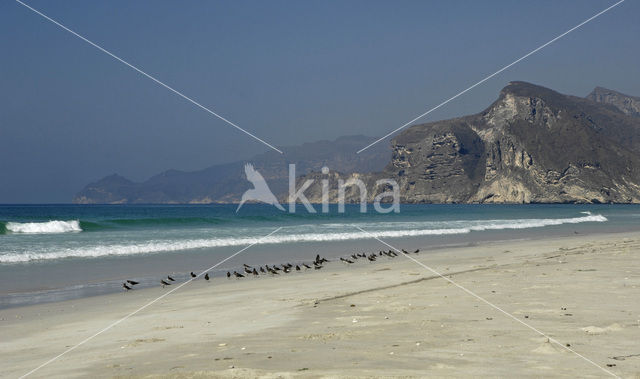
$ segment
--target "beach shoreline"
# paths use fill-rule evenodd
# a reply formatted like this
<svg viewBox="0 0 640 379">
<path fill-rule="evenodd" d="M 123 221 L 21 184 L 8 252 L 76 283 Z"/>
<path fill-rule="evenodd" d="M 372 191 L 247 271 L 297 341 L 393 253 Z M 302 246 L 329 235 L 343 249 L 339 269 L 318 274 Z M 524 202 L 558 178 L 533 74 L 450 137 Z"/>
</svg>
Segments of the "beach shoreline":
<svg viewBox="0 0 640 379">
<path fill-rule="evenodd" d="M 0 291 L 0 310 L 9 308 L 56 302 L 117 293 L 122 292 L 122 283 L 127 279 L 133 279 L 141 283 L 136 289 L 156 287 L 163 275 L 169 274 L 181 280 L 189 280 L 189 272 L 199 273 L 204 269 L 235 253 L 239 248 L 234 247 L 222 249 L 207 249 L 178 252 L 163 255 L 149 254 L 100 258 L 62 260 L 55 262 L 36 262 L 24 264 L 17 264 L 16 271 L 6 271 L 12 265 L 5 265 L 1 280 L 3 287 Z M 300 264 L 304 262 L 309 264 L 318 252 L 332 260 L 348 256 L 354 252 L 375 251 L 386 248 L 373 238 L 365 240 L 354 240 L 342 242 L 307 243 L 255 246 L 241 256 L 210 271 L 212 277 L 223 276 L 229 270 L 242 270 L 242 262 L 256 267 L 289 262 Z M 630 232 L 637 228 L 626 227 L 619 231 L 604 230 L 597 233 L 583 230 L 527 229 L 505 233 L 484 232 L 472 234 L 423 239 L 411 238 L 407 239 L 385 238 L 386 243 L 396 244 L 398 248 L 414 249 L 418 247 L 428 254 L 439 251 L 478 246 L 490 243 L 514 243 L 538 240 L 552 240 L 587 234 L 593 237 Z M 286 250 L 296 252 L 286 254 Z"/>
<path fill-rule="evenodd" d="M 335 261 L 321 269 L 269 278 L 195 280 L 39 370 L 34 376 L 142 377 L 152 375 L 175 377 L 332 376 L 512 376 L 565 376 L 602 377 L 607 369 L 620 376 L 631 377 L 640 375 L 640 341 L 639 264 L 633 253 L 640 247 L 640 231 L 513 241 L 496 241 L 434 250 L 410 256 L 516 317 L 592 360 L 599 368 L 489 306 L 411 260 L 401 256 L 345 265 Z M 158 287 L 100 296 L 0 310 L 2 376 L 20 376 L 170 290 Z"/>
</svg>

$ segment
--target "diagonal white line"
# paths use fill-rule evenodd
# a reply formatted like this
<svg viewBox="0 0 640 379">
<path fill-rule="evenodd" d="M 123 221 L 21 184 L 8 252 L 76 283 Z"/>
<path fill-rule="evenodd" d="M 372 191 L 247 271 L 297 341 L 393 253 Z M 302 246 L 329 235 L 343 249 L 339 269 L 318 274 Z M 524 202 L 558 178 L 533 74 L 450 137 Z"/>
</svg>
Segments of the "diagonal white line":
<svg viewBox="0 0 640 379">
<path fill-rule="evenodd" d="M 516 60 L 484 78 L 476 83 L 453 96 L 427 111 L 409 121 L 358 151 L 357 152 L 358 154 L 404 128 L 427 115 L 460 96 L 509 68 L 556 41 L 610 10 L 626 0 L 621 0 L 577 25 L 533 50 Z"/>
<path fill-rule="evenodd" d="M 507 316 L 551 341 L 597 367 L 608 374 L 620 379 L 620 377 L 614 373 L 599 365 L 590 359 L 582 355 L 553 338 L 547 335 L 541 331 L 516 317 L 463 286 L 457 283 L 428 266 L 417 260 L 409 255 L 402 253 L 401 250 L 394 247 L 379 238 L 373 234 L 363 229 L 356 225 L 351 225 L 390 248 L 396 251 L 401 255 L 409 259 L 436 275 L 459 288 L 468 294 L 483 302 Z"/>
<path fill-rule="evenodd" d="M 39 11 L 19 0 L 14 0 L 18 3 L 63 29 L 84 41 L 108 55 L 129 67 L 179 96 L 228 124 L 244 133 L 281 154 L 283 154 L 283 152 L 277 148 L 258 137 L 215 112 L 175 89 L 156 78 L 140 69 L 102 47 L 79 34 Z"/>
<path fill-rule="evenodd" d="M 174 292 L 196 279 L 202 275 L 246 250 L 257 244 L 263 239 L 268 237 L 282 229 L 282 227 L 278 227 L 277 229 L 264 236 L 247 246 L 203 271 L 195 277 L 191 278 L 183 283 L 157 298 L 153 300 L 122 318 L 116 321 L 94 334 L 88 337 L 72 347 L 71 347 L 20 377 L 20 379 L 27 377 L 40 369 L 56 360 L 99 335 L 107 331 L 153 304 Z"/>
</svg>

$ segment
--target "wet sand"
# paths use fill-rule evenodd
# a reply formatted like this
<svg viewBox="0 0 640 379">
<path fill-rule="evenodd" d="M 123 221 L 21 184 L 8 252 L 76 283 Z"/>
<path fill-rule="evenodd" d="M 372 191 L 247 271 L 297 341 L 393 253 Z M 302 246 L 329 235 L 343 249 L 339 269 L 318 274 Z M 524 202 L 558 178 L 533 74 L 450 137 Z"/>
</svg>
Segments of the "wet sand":
<svg viewBox="0 0 640 379">
<path fill-rule="evenodd" d="M 209 282 L 197 279 L 35 372 L 31 377 L 338 377 L 368 377 L 372 376 L 433 377 L 608 377 L 604 369 L 622 377 L 640 377 L 640 232 L 526 241 L 492 242 L 476 246 L 445 249 L 411 256 L 592 361 L 586 361 L 403 256 L 371 263 L 362 259 L 351 265 L 331 261 L 325 268 L 270 277 L 236 279 L 216 278 Z M 0 311 L 0 377 L 19 377 L 170 290 L 161 287 Z M 412 250 L 416 246 L 395 246 Z"/>
</svg>

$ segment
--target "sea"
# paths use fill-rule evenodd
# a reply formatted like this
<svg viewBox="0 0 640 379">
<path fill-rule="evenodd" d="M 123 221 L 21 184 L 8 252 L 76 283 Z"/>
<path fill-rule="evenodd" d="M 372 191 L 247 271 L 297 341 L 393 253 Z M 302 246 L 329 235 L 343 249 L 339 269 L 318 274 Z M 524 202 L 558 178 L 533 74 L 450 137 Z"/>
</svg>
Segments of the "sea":
<svg viewBox="0 0 640 379">
<path fill-rule="evenodd" d="M 424 254 L 451 246 L 467 246 L 488 241 L 543 238 L 581 234 L 586 235 L 640 230 L 640 206 L 636 205 L 401 205 L 398 213 L 377 214 L 372 206 L 363 214 L 358 205 L 347 205 L 343 213 L 333 206 L 324 214 L 318 205 L 316 213 L 309 213 L 301 206 L 293 213 L 281 211 L 270 205 L 246 204 L 236 213 L 236 205 L 0 205 L 0 308 L 58 301 L 123 291 L 122 282 L 127 279 L 139 281 L 139 287 L 157 286 L 168 274 L 180 281 L 189 278 L 189 273 L 209 272 L 212 277 L 224 277 L 227 270 L 240 270 L 243 264 L 252 265 L 311 262 L 317 253 L 331 260 L 358 252 L 375 252 L 394 248 L 412 250 L 420 247 Z"/>
</svg>

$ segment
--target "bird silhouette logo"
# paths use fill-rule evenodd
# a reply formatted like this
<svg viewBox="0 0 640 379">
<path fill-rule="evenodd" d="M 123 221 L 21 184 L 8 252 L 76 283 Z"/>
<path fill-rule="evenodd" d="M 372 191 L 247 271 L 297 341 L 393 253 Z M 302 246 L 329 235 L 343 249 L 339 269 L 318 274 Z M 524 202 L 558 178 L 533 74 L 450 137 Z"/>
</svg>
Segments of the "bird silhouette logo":
<svg viewBox="0 0 640 379">
<path fill-rule="evenodd" d="M 279 203 L 275 195 L 273 194 L 262 175 L 254 168 L 252 164 L 248 163 L 244 167 L 247 180 L 252 183 L 254 188 L 246 190 L 243 194 L 241 200 L 236 210 L 236 214 L 245 202 L 250 201 L 257 201 L 273 205 L 279 209 L 285 211 L 284 207 Z"/>
</svg>

